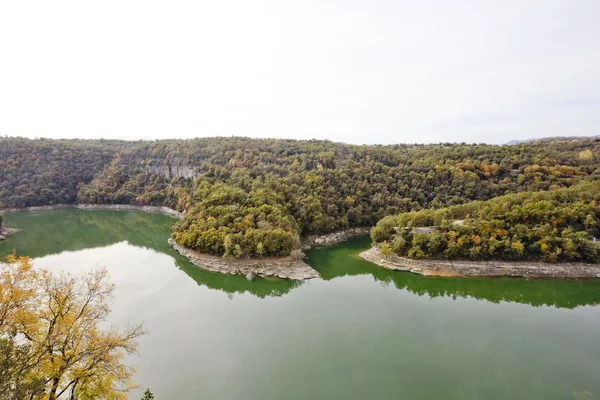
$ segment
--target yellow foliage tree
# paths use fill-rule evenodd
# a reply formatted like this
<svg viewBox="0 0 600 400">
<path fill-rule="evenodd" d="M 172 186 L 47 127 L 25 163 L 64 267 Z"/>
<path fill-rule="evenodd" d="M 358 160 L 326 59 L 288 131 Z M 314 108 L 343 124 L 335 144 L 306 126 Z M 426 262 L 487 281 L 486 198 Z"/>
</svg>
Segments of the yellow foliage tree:
<svg viewBox="0 0 600 400">
<path fill-rule="evenodd" d="M 586 160 L 590 160 L 593 159 L 593 154 L 591 150 L 589 149 L 588 149 L 581 151 L 579 154 L 580 159 Z"/>
<path fill-rule="evenodd" d="M 107 270 L 99 269 L 82 275 L 54 274 L 44 271 L 35 271 L 29 258 L 10 255 L 0 269 L 0 339 L 11 344 L 15 354 L 0 355 L 9 358 L 17 355 L 16 350 L 20 349 L 19 357 L 23 360 L 22 370 L 28 374 L 12 374 L 2 379 L 14 381 L 3 385 L 0 381 L 0 388 L 24 387 L 23 382 L 41 382 L 41 385 L 33 386 L 26 398 L 41 400 L 54 400 L 66 398 L 70 400 L 107 399 L 126 399 L 126 393 L 134 386 L 131 379 L 135 370 L 120 363 L 125 355 L 136 351 L 136 339 L 145 332 L 141 324 L 130 327 L 121 332 L 113 328 L 106 331 L 99 328 L 99 322 L 105 320 L 110 310 L 109 304 L 114 287 L 108 280 Z M 11 393 L 0 393 L 7 398 L 20 398 Z M 22 355 L 24 347 L 28 350 Z"/>
<path fill-rule="evenodd" d="M 6 257 L 6 263 L 0 263 L 0 335 L 5 335 L 14 333 L 15 329 L 29 328 L 31 325 L 35 326 L 37 321 L 37 316 L 36 311 L 39 305 L 37 298 L 38 289 L 36 285 L 39 275 L 33 268 L 29 258 L 25 257 L 18 258 L 14 255 L 10 255 Z"/>
</svg>

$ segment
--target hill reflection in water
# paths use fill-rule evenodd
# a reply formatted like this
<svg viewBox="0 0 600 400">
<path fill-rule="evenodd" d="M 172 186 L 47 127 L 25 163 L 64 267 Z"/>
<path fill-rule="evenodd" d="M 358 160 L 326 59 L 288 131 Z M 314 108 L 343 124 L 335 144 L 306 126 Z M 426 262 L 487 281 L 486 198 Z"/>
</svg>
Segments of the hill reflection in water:
<svg viewBox="0 0 600 400">
<path fill-rule="evenodd" d="M 30 213 L 11 213 L 6 216 L 6 225 L 22 229 L 19 233 L 9 236 L 0 246 L 0 258 L 16 249 L 17 254 L 36 258 L 68 251 L 75 251 L 106 246 L 125 241 L 137 247 L 148 248 L 172 257 L 178 267 L 200 285 L 232 294 L 250 293 L 261 298 L 272 296 L 281 296 L 302 283 L 297 281 L 256 279 L 250 283 L 245 277 L 213 273 L 197 268 L 168 245 L 167 240 L 170 236 L 171 228 L 175 220 L 167 215 L 134 211 L 121 211 L 101 210 L 89 211 L 74 209 L 67 209 Z"/>
</svg>

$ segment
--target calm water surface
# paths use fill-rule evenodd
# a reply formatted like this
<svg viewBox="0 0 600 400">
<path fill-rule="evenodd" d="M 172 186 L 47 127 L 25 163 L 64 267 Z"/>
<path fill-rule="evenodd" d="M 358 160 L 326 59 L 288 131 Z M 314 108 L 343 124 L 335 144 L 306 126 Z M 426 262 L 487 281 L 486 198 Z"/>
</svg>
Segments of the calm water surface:
<svg viewBox="0 0 600 400">
<path fill-rule="evenodd" d="M 174 221 L 165 215 L 120 211 L 57 210 L 52 212 L 7 214 L 6 225 L 23 229 L 0 244 L 0 256 L 15 249 L 19 255 L 32 256 L 37 266 L 54 270 L 82 271 L 105 265 L 117 287 L 109 324 L 145 321 L 150 334 L 140 339 L 140 354 L 128 360 L 138 366 L 137 381 L 142 387 L 152 386 L 158 400 L 215 399 L 582 399 L 600 398 L 600 283 L 593 281 L 427 278 L 412 274 L 388 271 L 358 259 L 356 253 L 369 246 L 368 238 L 355 239 L 333 248 L 310 250 L 307 261 L 322 274 L 323 279 L 304 282 L 259 279 L 249 282 L 243 277 L 218 275 L 197 269 L 165 244 Z"/>
</svg>

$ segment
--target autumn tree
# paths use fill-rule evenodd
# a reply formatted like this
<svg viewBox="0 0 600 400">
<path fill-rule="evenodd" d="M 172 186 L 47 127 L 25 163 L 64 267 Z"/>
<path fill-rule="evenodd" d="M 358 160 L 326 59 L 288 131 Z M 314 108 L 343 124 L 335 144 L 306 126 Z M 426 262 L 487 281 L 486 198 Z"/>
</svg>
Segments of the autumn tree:
<svg viewBox="0 0 600 400">
<path fill-rule="evenodd" d="M 20 400 L 26 398 L 36 398 L 44 393 L 45 380 L 35 361 L 35 351 L 30 341 L 23 340 L 20 330 L 24 329 L 31 330 L 33 326 L 38 326 L 37 311 L 41 304 L 38 298 L 38 281 L 39 273 L 34 270 L 29 259 L 25 257 L 18 258 L 14 255 L 8 255 L 5 263 L 0 263 L 0 398 L 8 400 Z"/>
<path fill-rule="evenodd" d="M 103 268 L 80 275 L 58 274 L 34 270 L 28 258 L 9 256 L 0 269 L 0 334 L 3 354 L 10 354 L 9 360 L 19 360 L 16 366 L 11 365 L 7 376 L 1 375 L 3 380 L 0 386 L 12 394 L 28 389 L 27 398 L 50 400 L 67 398 L 71 400 L 104 399 L 126 399 L 126 393 L 134 386 L 131 380 L 134 370 L 121 363 L 123 357 L 136 351 L 136 339 L 145 332 L 142 325 L 131 326 L 122 331 L 113 328 L 103 330 L 97 325 L 107 317 L 114 287 L 108 280 L 107 272 Z M 3 358 L 0 362 L 6 364 L 7 360 Z"/>
<path fill-rule="evenodd" d="M 0 397 L 4 400 L 20 400 L 40 396 L 44 393 L 44 383 L 43 379 L 35 370 L 36 366 L 30 362 L 30 346 L 26 345 L 19 345 L 14 338 L 0 338 Z"/>
<path fill-rule="evenodd" d="M 579 157 L 583 160 L 590 160 L 593 158 L 593 154 L 591 150 L 589 149 L 585 149 L 587 150 L 584 150 L 579 153 Z"/>
</svg>

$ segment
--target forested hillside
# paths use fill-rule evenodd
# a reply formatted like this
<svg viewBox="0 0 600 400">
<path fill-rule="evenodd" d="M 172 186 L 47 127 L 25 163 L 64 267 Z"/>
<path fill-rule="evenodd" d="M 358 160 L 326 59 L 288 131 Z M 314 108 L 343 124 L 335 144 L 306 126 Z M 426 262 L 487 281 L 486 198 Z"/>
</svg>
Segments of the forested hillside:
<svg viewBox="0 0 600 400">
<path fill-rule="evenodd" d="M 22 138 L 0 138 L 0 207 L 24 207 L 75 202 L 80 185 L 89 183 L 94 176 L 102 171 L 105 167 L 114 157 L 123 142 L 107 141 L 59 140 L 30 140 Z"/>
<path fill-rule="evenodd" d="M 174 237 L 179 243 L 195 249 L 238 257 L 287 254 L 296 246 L 300 235 L 330 232 L 347 227 L 373 225 L 383 217 L 413 210 L 451 206 L 474 200 L 485 200 L 508 193 L 553 189 L 570 186 L 582 181 L 597 179 L 600 175 L 600 141 L 595 138 L 566 141 L 541 141 L 510 146 L 451 144 L 423 145 L 361 146 L 330 142 L 234 138 L 212 138 L 132 142 L 108 141 L 62 141 L 0 138 L 0 208 L 75 202 L 88 203 L 162 205 L 188 212 L 185 219 L 175 228 Z"/>
<path fill-rule="evenodd" d="M 450 207 L 409 212 L 384 218 L 371 231 L 373 242 L 380 243 L 380 251 L 385 255 L 392 253 L 413 258 L 436 258 L 484 260 L 488 259 L 566 261 L 600 262 L 600 242 L 595 241 L 600 235 L 600 181 L 579 184 L 566 189 L 505 195 L 486 201 L 477 201 Z"/>
</svg>

